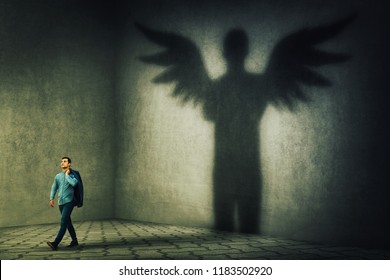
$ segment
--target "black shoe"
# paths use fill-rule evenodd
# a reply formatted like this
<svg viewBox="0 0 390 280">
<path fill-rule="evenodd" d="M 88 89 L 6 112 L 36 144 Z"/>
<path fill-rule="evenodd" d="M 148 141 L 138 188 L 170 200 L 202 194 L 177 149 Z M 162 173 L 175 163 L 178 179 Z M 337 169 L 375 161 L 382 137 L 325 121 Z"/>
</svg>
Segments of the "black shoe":
<svg viewBox="0 0 390 280">
<path fill-rule="evenodd" d="M 71 248 L 79 245 L 78 242 L 77 238 L 76 240 L 72 240 L 71 242 L 67 247 L 67 248 Z"/>
<path fill-rule="evenodd" d="M 47 244 L 52 250 L 57 251 L 58 247 L 58 245 L 54 242 L 47 241 Z"/>
</svg>

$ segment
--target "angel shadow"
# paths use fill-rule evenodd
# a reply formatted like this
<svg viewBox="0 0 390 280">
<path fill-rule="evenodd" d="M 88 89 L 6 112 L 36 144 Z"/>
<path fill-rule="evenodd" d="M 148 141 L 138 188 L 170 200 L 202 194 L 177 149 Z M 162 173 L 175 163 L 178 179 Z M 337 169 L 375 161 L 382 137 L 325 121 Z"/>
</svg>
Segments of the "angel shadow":
<svg viewBox="0 0 390 280">
<path fill-rule="evenodd" d="M 269 64 L 264 73 L 260 74 L 249 73 L 245 69 L 245 60 L 249 51 L 249 41 L 247 33 L 242 29 L 233 29 L 226 34 L 223 44 L 223 55 L 227 65 L 227 72 L 216 80 L 212 80 L 207 76 L 199 50 L 193 42 L 179 34 L 157 31 L 136 23 L 136 27 L 152 42 L 166 49 L 162 53 L 140 57 L 143 62 L 166 67 L 164 72 L 152 80 L 156 83 L 177 83 L 172 94 L 184 104 L 191 102 L 202 107 L 204 118 L 215 124 L 214 138 L 213 199 L 215 226 L 216 230 L 236 231 L 246 233 L 260 233 L 261 211 L 262 175 L 260 161 L 259 123 L 268 104 L 273 104 L 281 108 L 293 111 L 295 103 L 311 101 L 299 85 L 323 87 L 331 87 L 331 81 L 314 71 L 314 67 L 328 64 L 345 62 L 350 56 L 343 54 L 329 53 L 313 47 L 334 37 L 356 16 L 352 15 L 345 18 L 323 26 L 301 29 L 282 38 L 273 49 Z"/>
</svg>

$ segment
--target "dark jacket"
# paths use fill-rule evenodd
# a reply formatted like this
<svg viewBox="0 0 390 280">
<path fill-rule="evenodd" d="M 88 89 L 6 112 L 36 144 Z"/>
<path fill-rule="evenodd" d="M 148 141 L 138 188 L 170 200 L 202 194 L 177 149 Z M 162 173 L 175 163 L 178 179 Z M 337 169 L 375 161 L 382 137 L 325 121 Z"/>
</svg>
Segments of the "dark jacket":
<svg viewBox="0 0 390 280">
<path fill-rule="evenodd" d="M 80 173 L 78 171 L 71 169 L 71 173 L 74 174 L 74 175 L 78 181 L 77 187 L 76 185 L 74 188 L 74 205 L 78 207 L 82 207 L 83 206 L 84 190 L 82 181 Z"/>
</svg>

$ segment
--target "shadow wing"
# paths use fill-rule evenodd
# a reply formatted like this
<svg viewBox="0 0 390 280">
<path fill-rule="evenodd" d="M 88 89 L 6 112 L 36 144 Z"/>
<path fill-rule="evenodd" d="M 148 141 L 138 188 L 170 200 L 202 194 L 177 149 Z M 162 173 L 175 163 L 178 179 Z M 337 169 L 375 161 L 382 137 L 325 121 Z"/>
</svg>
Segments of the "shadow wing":
<svg viewBox="0 0 390 280">
<path fill-rule="evenodd" d="M 207 102 L 208 92 L 211 82 L 204 67 L 200 52 L 196 45 L 190 40 L 178 34 L 174 33 L 158 31 L 147 27 L 135 22 L 135 26 L 144 34 L 146 38 L 164 49 L 163 51 L 155 54 L 140 57 L 141 61 L 159 66 L 164 67 L 164 71 L 152 80 L 155 83 L 177 83 L 172 94 L 181 100 L 183 104 L 191 101 L 195 104 Z"/>
<path fill-rule="evenodd" d="M 265 78 L 270 94 L 271 100 L 278 105 L 286 106 L 292 110 L 296 101 L 308 102 L 309 98 L 303 91 L 301 87 L 303 85 L 323 87 L 328 87 L 332 84 L 327 78 L 315 71 L 315 68 L 323 65 L 341 63 L 347 61 L 350 57 L 349 55 L 336 53 L 326 52 L 315 47 L 317 45 L 334 38 L 338 34 L 357 16 L 353 14 L 330 24 L 313 28 L 306 28 L 288 35 L 279 41 L 272 52 L 269 64 L 265 73 Z"/>
</svg>

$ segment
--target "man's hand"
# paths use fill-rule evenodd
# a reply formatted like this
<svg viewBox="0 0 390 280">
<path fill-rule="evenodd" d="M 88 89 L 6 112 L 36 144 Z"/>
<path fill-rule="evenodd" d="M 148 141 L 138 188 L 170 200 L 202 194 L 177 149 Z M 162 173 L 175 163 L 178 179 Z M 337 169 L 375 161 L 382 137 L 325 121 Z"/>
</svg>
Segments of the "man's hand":
<svg viewBox="0 0 390 280">
<path fill-rule="evenodd" d="M 64 172 L 68 175 L 71 173 L 70 169 L 68 169 Z"/>
<path fill-rule="evenodd" d="M 50 200 L 50 207 L 54 207 L 54 200 Z"/>
</svg>

